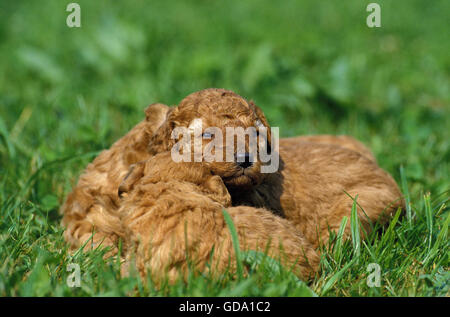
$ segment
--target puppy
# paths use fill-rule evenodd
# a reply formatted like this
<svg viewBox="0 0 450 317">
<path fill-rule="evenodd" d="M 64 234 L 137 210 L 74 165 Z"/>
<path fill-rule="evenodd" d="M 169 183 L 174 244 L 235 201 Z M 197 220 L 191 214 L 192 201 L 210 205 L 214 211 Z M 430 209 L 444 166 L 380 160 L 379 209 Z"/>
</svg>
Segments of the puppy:
<svg viewBox="0 0 450 317">
<path fill-rule="evenodd" d="M 261 173 L 261 168 L 264 164 L 259 161 L 251 162 L 209 162 L 211 171 L 222 178 L 232 197 L 233 205 L 244 205 L 264 207 L 292 221 L 317 246 L 319 241 L 326 242 L 328 238 L 328 227 L 333 230 L 338 227 L 343 216 L 349 214 L 352 201 L 345 192 L 359 193 L 358 202 L 368 201 L 369 218 L 361 218 L 366 226 L 377 220 L 385 223 L 394 209 L 403 206 L 403 200 L 398 200 L 401 194 L 392 178 L 378 167 L 372 153 L 362 144 L 350 137 L 316 136 L 304 136 L 280 140 L 280 167 L 278 171 L 270 174 Z M 170 108 L 161 104 L 152 105 L 146 111 L 146 119 L 135 127 L 108 150 L 103 152 L 89 165 L 63 206 L 63 225 L 67 226 L 65 237 L 74 249 L 82 245 L 94 234 L 92 242 L 87 247 L 97 246 L 101 241 L 105 245 L 115 245 L 118 237 L 115 231 L 119 223 L 117 212 L 119 205 L 117 194 L 118 187 L 131 164 L 148 158 L 160 152 L 170 151 L 177 141 L 170 136 L 176 127 L 189 127 L 197 119 L 201 119 L 204 128 L 216 126 L 226 135 L 226 127 L 270 127 L 261 110 L 254 104 L 230 91 L 219 89 L 207 89 L 192 94 L 185 98 L 178 107 Z M 365 180 L 363 174 L 374 178 L 375 185 L 364 185 Z M 325 185 L 335 184 L 328 196 Z M 270 129 L 267 138 L 268 147 L 272 147 Z M 359 171 L 369 166 L 369 176 Z M 316 164 L 308 165 L 311 157 L 316 157 Z M 332 157 L 338 153 L 339 163 Z M 203 147 L 207 145 L 207 140 L 201 140 Z M 382 200 L 378 200 L 378 193 L 382 194 Z M 345 174 L 355 171 L 354 175 Z M 353 176 L 356 181 L 352 183 Z"/>
<path fill-rule="evenodd" d="M 149 155 L 147 149 L 150 138 L 165 120 L 169 107 L 162 104 L 152 104 L 145 111 L 146 119 L 139 123 L 123 137 L 113 144 L 110 149 L 103 151 L 88 166 L 80 177 L 76 186 L 68 196 L 60 209 L 63 215 L 62 224 L 66 229 L 64 233 L 65 240 L 70 244 L 72 250 L 76 249 L 85 244 L 87 249 L 97 247 L 100 243 L 104 246 L 115 246 L 118 238 L 117 230 L 121 227 L 117 212 L 119 201 L 117 192 L 120 183 L 127 173 L 131 164 L 147 159 Z"/>
<path fill-rule="evenodd" d="M 371 152 L 356 140 L 346 137 L 337 137 L 323 136 L 281 140 L 279 147 L 279 169 L 271 173 L 263 173 L 262 168 L 271 162 L 261 162 L 258 151 L 254 161 L 239 162 L 238 160 L 221 162 L 216 161 L 205 163 L 214 174 L 220 176 L 231 195 L 233 206 L 244 205 L 265 208 L 291 221 L 315 247 L 322 243 L 328 243 L 329 233 L 338 229 L 344 216 L 350 217 L 351 207 L 356 198 L 359 218 L 362 224 L 363 234 L 370 233 L 375 222 L 386 223 L 398 208 L 405 209 L 401 193 L 392 177 L 378 166 Z M 219 127 L 223 135 L 227 135 L 226 127 L 255 128 L 257 132 L 263 127 L 270 131 L 270 127 L 263 113 L 253 102 L 249 102 L 233 92 L 220 89 L 208 89 L 190 95 L 183 100 L 178 107 L 169 111 L 166 120 L 150 139 L 149 151 L 152 155 L 169 150 L 175 146 L 176 140 L 170 137 L 175 129 L 181 127 L 189 128 L 201 119 L 203 132 L 208 127 Z M 224 144 L 223 151 L 232 151 L 237 157 L 238 153 L 237 148 Z M 268 131 L 265 144 L 269 150 L 272 146 L 271 135 Z M 204 150 L 210 140 L 202 139 L 201 144 Z M 245 141 L 245 149 L 249 150 L 249 142 Z M 349 225 L 344 233 L 349 234 Z"/>
<path fill-rule="evenodd" d="M 316 248 L 321 244 L 328 245 L 330 233 L 338 231 L 344 216 L 349 219 L 353 204 L 356 200 L 358 216 L 362 226 L 361 234 L 363 238 L 372 231 L 376 221 L 383 226 L 390 220 L 398 208 L 405 209 L 401 193 L 396 183 L 389 174 L 376 165 L 374 161 L 360 153 L 332 144 L 326 144 L 303 142 L 286 145 L 280 143 L 280 155 L 282 163 L 278 172 L 267 175 L 261 183 L 249 189 L 242 190 L 236 187 L 230 188 L 230 193 L 233 199 L 233 204 L 240 205 L 248 205 L 267 208 L 291 221 Z M 348 237 L 350 231 L 349 221 L 343 236 Z"/>
<path fill-rule="evenodd" d="M 168 125 L 172 125 L 173 120 L 179 113 L 181 121 L 183 115 L 197 107 L 190 102 L 198 95 L 195 93 L 182 100 L 180 111 L 177 106 L 170 108 L 163 104 L 154 104 L 149 106 L 145 112 L 147 118 L 137 125 L 123 137 L 113 144 L 110 149 L 104 151 L 88 165 L 86 169 L 80 177 L 76 186 L 68 196 L 60 211 L 63 215 L 62 224 L 66 228 L 64 236 L 73 251 L 84 244 L 86 249 L 94 248 L 100 245 L 116 247 L 119 236 L 117 231 L 120 226 L 117 210 L 120 204 L 117 193 L 119 185 L 132 164 L 144 160 L 158 153 L 170 150 L 170 145 L 176 141 L 171 138 L 172 129 Z M 239 114 L 235 112 L 242 108 L 240 97 L 236 97 L 234 93 L 223 90 L 209 89 L 198 93 L 207 98 L 208 94 L 214 95 L 217 93 L 224 94 L 223 99 L 230 102 L 237 101 L 236 105 L 224 103 L 211 105 L 214 109 L 210 108 L 209 117 L 204 123 L 225 129 L 225 124 L 242 126 L 241 119 L 237 121 Z M 231 183 L 244 185 L 248 183 L 244 174 L 241 180 L 233 174 L 241 170 L 232 163 L 230 164 L 218 164 L 211 167 Z M 246 126 L 254 126 L 254 117 L 248 119 Z M 196 108 L 196 111 L 203 111 L 203 107 Z M 248 104 L 244 103 L 244 109 L 247 109 Z M 169 116 L 173 119 L 167 121 Z M 241 116 L 242 120 L 247 120 Z"/>
<path fill-rule="evenodd" d="M 120 186 L 119 190 L 123 199 L 120 205 L 119 211 L 124 233 L 124 244 L 128 266 L 133 259 L 140 274 L 144 277 L 150 271 L 153 279 L 158 285 L 166 277 L 171 284 L 180 276 L 186 279 L 189 272 L 204 272 L 209 270 L 213 274 L 220 274 L 229 270 L 234 273 L 236 260 L 229 228 L 225 222 L 222 211 L 225 207 L 234 222 L 242 250 L 259 250 L 273 256 L 289 267 L 301 278 L 309 279 L 317 269 L 319 258 L 309 242 L 286 220 L 276 216 L 267 210 L 250 207 L 231 207 L 231 198 L 220 176 L 213 174 L 206 164 L 193 162 L 174 162 L 169 152 L 162 152 L 144 162 L 134 165 Z"/>
</svg>

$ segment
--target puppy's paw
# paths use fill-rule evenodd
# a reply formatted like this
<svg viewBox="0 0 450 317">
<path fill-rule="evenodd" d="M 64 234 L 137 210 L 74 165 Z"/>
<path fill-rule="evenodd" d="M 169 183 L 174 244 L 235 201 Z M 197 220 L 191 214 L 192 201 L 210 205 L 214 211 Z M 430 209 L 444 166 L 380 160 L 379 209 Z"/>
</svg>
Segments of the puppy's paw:
<svg viewBox="0 0 450 317">
<path fill-rule="evenodd" d="M 219 203 L 225 207 L 231 206 L 231 197 L 226 187 L 223 182 L 222 178 L 218 175 L 214 175 L 214 176 L 209 177 L 205 183 L 203 184 L 206 193 L 210 198 Z"/>
</svg>

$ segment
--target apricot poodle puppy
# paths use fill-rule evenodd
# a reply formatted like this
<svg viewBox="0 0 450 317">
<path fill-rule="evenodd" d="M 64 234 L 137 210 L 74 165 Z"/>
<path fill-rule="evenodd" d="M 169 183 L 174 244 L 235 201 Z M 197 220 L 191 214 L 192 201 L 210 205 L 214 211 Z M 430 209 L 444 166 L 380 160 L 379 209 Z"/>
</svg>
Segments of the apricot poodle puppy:
<svg viewBox="0 0 450 317">
<path fill-rule="evenodd" d="M 265 163 L 259 159 L 261 148 L 253 160 L 216 162 L 208 163 L 212 172 L 222 178 L 231 196 L 233 206 L 244 205 L 265 208 L 287 219 L 316 247 L 328 243 L 329 233 L 338 230 L 344 216 L 349 218 L 354 201 L 356 198 L 358 214 L 363 230 L 362 234 L 370 233 L 375 222 L 386 223 L 397 209 L 404 207 L 402 195 L 392 177 L 377 165 L 372 153 L 359 142 L 348 137 L 321 136 L 281 140 L 278 153 L 279 167 L 277 171 L 270 173 L 262 173 L 262 167 L 270 165 L 271 161 Z M 177 140 L 170 137 L 176 128 L 190 127 L 200 120 L 203 124 L 203 132 L 209 127 L 219 127 L 226 140 L 227 132 L 226 127 L 241 127 L 245 129 L 253 127 L 259 132 L 264 127 L 268 132 L 265 142 L 261 142 L 266 148 L 275 152 L 268 122 L 263 113 L 253 102 L 249 102 L 233 92 L 219 89 L 208 89 L 189 95 L 175 108 L 168 112 L 166 120 L 152 137 L 149 144 L 149 151 L 151 155 L 170 150 L 175 144 Z M 232 151 L 238 156 L 238 146 L 233 145 Z M 202 144 L 204 151 L 209 141 L 208 137 Z M 224 152 L 230 150 L 224 140 Z M 245 150 L 249 152 L 249 142 L 245 142 Z M 345 232 L 346 236 L 350 233 L 348 225 Z"/>
<path fill-rule="evenodd" d="M 112 145 L 110 149 L 102 151 L 87 167 L 80 177 L 77 184 L 67 198 L 61 209 L 63 215 L 62 224 L 66 229 L 63 235 L 73 251 L 86 243 L 86 249 L 97 247 L 101 242 L 103 246 L 116 246 L 118 237 L 115 230 L 121 224 L 116 211 L 119 205 L 118 188 L 121 182 L 127 173 L 131 165 L 150 157 L 147 149 L 150 138 L 165 120 L 169 107 L 158 103 L 150 105 L 145 111 L 146 118 L 120 139 Z"/>
<path fill-rule="evenodd" d="M 393 178 L 378 166 L 371 152 L 364 145 L 350 137 L 320 136 L 307 136 L 279 140 L 279 169 L 272 173 L 262 173 L 261 168 L 271 162 L 262 163 L 256 154 L 256 160 L 215 162 L 205 163 L 212 173 L 221 177 L 230 194 L 233 206 L 245 205 L 264 208 L 287 219 L 315 246 L 329 241 L 329 231 L 337 231 L 344 216 L 349 217 L 353 200 L 357 195 L 358 213 L 365 232 L 370 232 L 375 221 L 386 223 L 398 207 L 404 207 L 400 192 Z M 73 247 L 78 247 L 84 243 L 94 234 L 91 245 L 96 245 L 101 241 L 107 245 L 115 245 L 118 236 L 114 229 L 120 220 L 117 214 L 120 203 L 117 194 L 118 188 L 130 165 L 160 153 L 171 151 L 178 140 L 171 137 L 176 128 L 190 128 L 200 119 L 204 129 L 217 126 L 226 137 L 226 127 L 255 128 L 259 131 L 263 127 L 268 130 L 266 146 L 269 150 L 273 147 L 269 123 L 261 110 L 253 103 L 230 91 L 219 89 L 207 89 L 189 95 L 176 107 L 170 108 L 160 104 L 147 108 L 146 120 L 135 127 L 107 151 L 102 152 L 88 167 L 62 208 L 64 215 L 63 224 L 67 226 L 66 238 Z M 238 158 L 237 148 L 224 144 L 223 151 L 233 151 Z M 210 140 L 202 139 L 201 144 L 204 148 Z M 249 146 L 247 141 L 245 148 L 246 152 Z M 206 139 L 213 139 L 212 134 Z"/>
<path fill-rule="evenodd" d="M 148 271 L 156 283 L 160 283 L 162 278 L 168 278 L 169 282 L 173 282 L 180 276 L 186 278 L 189 270 L 204 272 L 209 270 L 213 274 L 219 274 L 228 271 L 234 272 L 236 262 L 230 231 L 221 212 L 225 208 L 232 218 L 238 234 L 242 250 L 254 250 L 265 252 L 281 261 L 301 278 L 309 279 L 317 269 L 319 258 L 310 243 L 286 220 L 276 216 L 267 210 L 250 207 L 231 207 L 231 198 L 220 176 L 214 175 L 204 163 L 176 163 L 172 160 L 170 151 L 156 155 L 147 161 L 134 165 L 121 185 L 119 190 L 123 199 L 120 206 L 119 215 L 123 226 L 124 246 L 128 263 L 134 260 L 140 274 L 144 277 Z"/>
</svg>

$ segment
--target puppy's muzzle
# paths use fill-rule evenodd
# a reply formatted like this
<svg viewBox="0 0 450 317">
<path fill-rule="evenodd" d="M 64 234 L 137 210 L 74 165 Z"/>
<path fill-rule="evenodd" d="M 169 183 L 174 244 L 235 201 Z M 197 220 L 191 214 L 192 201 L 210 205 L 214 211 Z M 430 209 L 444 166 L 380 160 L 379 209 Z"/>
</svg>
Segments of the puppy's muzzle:
<svg viewBox="0 0 450 317">
<path fill-rule="evenodd" d="M 237 165 L 243 168 L 247 168 L 252 166 L 254 161 L 253 158 L 253 156 L 249 153 L 239 153 L 235 154 L 235 160 L 237 164 Z"/>
</svg>

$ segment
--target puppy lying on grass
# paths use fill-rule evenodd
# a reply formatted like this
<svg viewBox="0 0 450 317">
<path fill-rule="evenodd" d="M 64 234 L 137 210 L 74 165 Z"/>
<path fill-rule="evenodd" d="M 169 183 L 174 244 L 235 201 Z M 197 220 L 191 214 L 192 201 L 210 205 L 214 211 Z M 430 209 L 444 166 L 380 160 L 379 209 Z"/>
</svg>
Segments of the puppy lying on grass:
<svg viewBox="0 0 450 317">
<path fill-rule="evenodd" d="M 310 244 L 287 220 L 276 216 L 267 210 L 250 207 L 231 207 L 231 198 L 220 176 L 214 175 L 204 163 L 174 163 L 169 152 L 158 154 L 144 162 L 135 164 L 119 188 L 122 199 L 118 213 L 123 227 L 115 231 L 123 231 L 124 248 L 128 262 L 134 259 L 139 272 L 144 277 L 148 270 L 157 284 L 161 278 L 168 278 L 169 282 L 174 282 L 181 274 L 186 279 L 189 269 L 198 272 L 209 270 L 214 274 L 221 274 L 228 270 L 235 271 L 236 258 L 229 229 L 221 212 L 225 207 L 234 222 L 242 250 L 259 250 L 277 259 L 301 278 L 306 279 L 310 278 L 318 268 L 319 257 Z"/>
<path fill-rule="evenodd" d="M 362 236 L 371 232 L 374 222 L 386 223 L 397 209 L 405 206 L 397 185 L 391 176 L 377 165 L 371 152 L 356 140 L 348 137 L 312 136 L 304 138 L 285 139 L 280 140 L 279 153 L 279 169 L 271 173 L 263 173 L 262 168 L 273 163 L 260 161 L 261 147 L 253 161 L 209 162 L 213 174 L 221 176 L 231 196 L 233 206 L 245 205 L 265 208 L 287 219 L 316 247 L 322 243 L 327 245 L 330 232 L 337 231 L 344 216 L 349 218 L 353 203 L 356 197 L 358 215 L 363 228 Z M 208 127 L 219 127 L 226 140 L 227 132 L 226 127 L 256 127 L 258 132 L 264 128 L 270 132 L 270 126 L 262 111 L 254 104 L 232 92 L 219 89 L 208 89 L 190 95 L 168 113 L 166 120 L 152 137 L 149 144 L 149 153 L 154 154 L 171 150 L 177 141 L 169 137 L 174 129 L 182 127 L 191 127 L 193 123 L 199 120 L 203 123 L 203 132 Z M 266 140 L 268 149 L 272 148 L 272 137 L 268 131 Z M 349 225 L 344 232 L 347 236 L 350 232 Z M 245 143 L 245 150 L 249 151 L 249 142 Z M 204 149 L 209 141 L 202 140 Z M 224 143 L 224 152 L 229 148 Z M 237 154 L 236 146 L 232 150 Z"/>
<path fill-rule="evenodd" d="M 287 219 L 315 246 L 329 241 L 329 230 L 337 231 L 344 216 L 349 217 L 354 196 L 358 195 L 358 213 L 365 232 L 371 232 L 373 222 L 386 223 L 397 208 L 404 206 L 399 189 L 390 175 L 378 167 L 372 154 L 364 145 L 349 137 L 317 136 L 308 136 L 280 140 L 279 156 L 280 160 L 279 170 L 268 174 L 260 172 L 265 163 L 258 160 L 251 162 L 212 162 L 208 168 L 216 175 L 221 177 L 230 194 L 233 206 L 245 205 L 265 208 Z M 151 105 L 146 111 L 146 119 L 135 127 L 108 150 L 103 152 L 89 165 L 63 206 L 63 225 L 67 226 L 65 237 L 74 249 L 82 245 L 95 233 L 87 247 L 97 246 L 101 242 L 105 245 L 116 246 L 118 235 L 114 230 L 120 222 L 117 212 L 120 202 L 117 194 L 119 185 L 126 174 L 130 165 L 160 153 L 170 151 L 176 141 L 170 137 L 176 127 L 189 127 L 195 120 L 202 119 L 204 129 L 216 126 L 226 134 L 225 127 L 270 127 L 263 113 L 257 106 L 234 93 L 223 89 L 207 89 L 189 95 L 176 107 L 170 108 L 161 104 Z M 269 132 L 267 141 L 270 148 L 271 137 Z M 209 141 L 203 140 L 202 147 Z"/>
<path fill-rule="evenodd" d="M 148 147 L 150 139 L 165 120 L 169 107 L 165 105 L 156 103 L 149 106 L 145 111 L 146 118 L 132 129 L 124 136 L 113 144 L 110 149 L 102 151 L 87 167 L 80 177 L 77 184 L 67 198 L 60 210 L 63 214 L 62 225 L 67 228 L 64 233 L 65 240 L 69 243 L 72 250 L 77 249 L 86 243 L 86 249 L 94 248 L 100 245 L 113 247 L 111 255 L 115 253 L 119 235 L 115 231 L 120 223 L 117 213 L 118 207 L 120 203 L 118 195 L 118 187 L 128 171 L 131 165 L 149 158 Z"/>
</svg>

